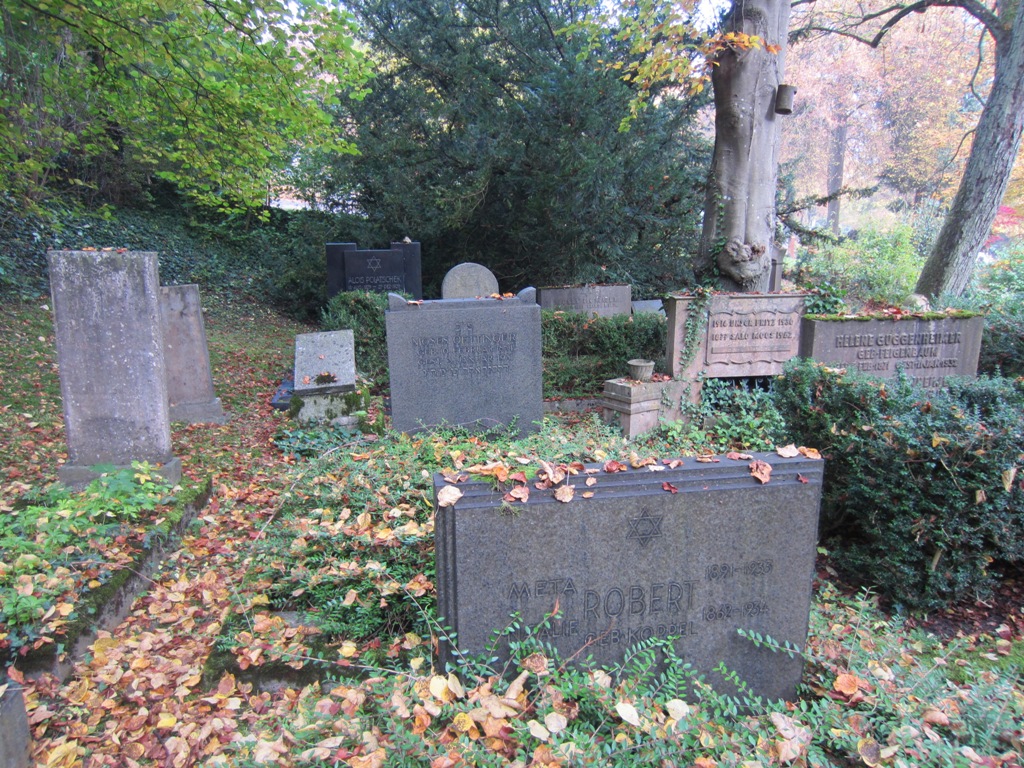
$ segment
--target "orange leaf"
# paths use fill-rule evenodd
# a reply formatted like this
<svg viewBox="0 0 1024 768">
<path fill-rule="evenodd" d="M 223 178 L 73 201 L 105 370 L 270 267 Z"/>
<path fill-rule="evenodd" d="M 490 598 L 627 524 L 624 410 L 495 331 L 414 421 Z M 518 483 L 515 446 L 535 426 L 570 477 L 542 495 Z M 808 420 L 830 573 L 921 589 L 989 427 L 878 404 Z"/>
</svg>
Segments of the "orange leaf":
<svg viewBox="0 0 1024 768">
<path fill-rule="evenodd" d="M 848 673 L 842 673 L 836 679 L 833 684 L 833 689 L 842 694 L 848 697 L 853 696 L 859 689 L 860 680 L 855 675 Z"/>
<path fill-rule="evenodd" d="M 764 484 L 769 482 L 772 469 L 771 465 L 763 461 L 754 461 L 749 466 L 751 475 Z"/>
<path fill-rule="evenodd" d="M 555 491 L 554 496 L 559 502 L 568 503 L 573 499 L 575 491 L 575 486 L 569 485 L 566 484 L 558 487 Z"/>
</svg>

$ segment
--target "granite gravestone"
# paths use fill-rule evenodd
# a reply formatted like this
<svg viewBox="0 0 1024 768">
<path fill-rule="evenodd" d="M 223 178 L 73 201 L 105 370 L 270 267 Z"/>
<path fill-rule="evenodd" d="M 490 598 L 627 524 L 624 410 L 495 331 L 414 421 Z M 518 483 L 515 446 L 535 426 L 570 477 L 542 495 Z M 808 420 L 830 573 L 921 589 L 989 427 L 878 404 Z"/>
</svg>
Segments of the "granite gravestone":
<svg viewBox="0 0 1024 768">
<path fill-rule="evenodd" d="M 359 250 L 355 243 L 327 243 L 326 248 L 329 298 L 342 291 L 394 292 L 407 294 L 418 300 L 422 298 L 421 250 L 419 242 L 394 242 L 389 249 Z"/>
<path fill-rule="evenodd" d="M 882 378 L 893 377 L 901 367 L 913 379 L 914 383 L 927 389 L 940 389 L 948 376 L 976 376 L 984 321 L 982 316 L 965 318 L 952 316 L 936 319 L 915 318 L 887 319 L 830 319 L 804 318 L 801 327 L 800 355 L 838 367 L 844 367 Z"/>
<path fill-rule="evenodd" d="M 169 406 L 170 421 L 192 423 L 225 423 L 226 417 L 220 400 L 215 394 L 198 285 L 161 286 L 160 293 L 160 305 Z"/>
<path fill-rule="evenodd" d="M 542 309 L 557 309 L 601 316 L 611 316 L 619 314 L 630 314 L 632 309 L 632 290 L 630 285 L 587 285 L 582 286 L 548 287 L 539 289 L 538 294 Z"/>
<path fill-rule="evenodd" d="M 446 424 L 482 429 L 515 423 L 521 435 L 537 429 L 542 418 L 541 351 L 540 312 L 533 288 L 526 288 L 515 297 L 500 299 L 455 299 L 410 303 L 395 294 L 390 295 L 386 321 L 393 426 L 398 431 L 411 431 Z"/>
<path fill-rule="evenodd" d="M 48 254 L 57 354 L 69 461 L 58 470 L 61 482 L 71 487 L 83 487 L 96 477 L 94 465 L 130 466 L 134 460 L 160 465 L 158 472 L 173 483 L 181 478 L 181 461 L 172 455 L 167 380 L 163 346 L 157 254 L 150 252 L 79 251 L 52 251 Z"/>
<path fill-rule="evenodd" d="M 455 265 L 445 276 L 442 283 L 442 299 L 459 299 L 485 297 L 497 294 L 499 290 L 498 281 L 491 271 L 482 265 L 470 262 Z"/>
<path fill-rule="evenodd" d="M 553 492 L 531 489 L 528 502 L 503 502 L 503 491 L 486 480 L 472 480 L 456 485 L 463 495 L 450 507 L 435 503 L 438 606 L 441 623 L 455 631 L 459 650 L 443 643 L 442 662 L 451 661 L 458 652 L 492 653 L 494 633 L 510 626 L 510 614 L 519 613 L 525 626 L 536 627 L 556 609 L 559 613 L 539 636 L 556 647 L 563 659 L 606 666 L 622 662 L 628 649 L 651 637 L 673 637 L 676 651 L 720 690 L 736 693 L 713 669 L 722 661 L 758 694 L 772 698 L 793 698 L 801 676 L 801 659 L 755 646 L 736 631 L 745 629 L 802 647 L 807 638 L 823 461 L 755 453 L 752 459 L 700 463 L 691 457 L 658 473 L 642 469 L 607 474 L 596 466 L 569 478 L 577 495 L 566 504 L 553 499 Z M 753 460 L 772 466 L 770 481 L 763 484 L 750 473 Z M 496 654 L 507 657 L 507 638 L 497 643 Z M 435 476 L 435 496 L 447 483 L 441 475 Z"/>
<path fill-rule="evenodd" d="M 296 336 L 296 340 L 293 391 L 291 401 L 295 407 L 298 420 L 304 422 L 328 421 L 340 424 L 353 424 L 358 420 L 350 414 L 351 402 L 345 395 L 356 390 L 356 374 L 354 354 L 354 333 L 350 330 L 302 334 Z"/>
</svg>

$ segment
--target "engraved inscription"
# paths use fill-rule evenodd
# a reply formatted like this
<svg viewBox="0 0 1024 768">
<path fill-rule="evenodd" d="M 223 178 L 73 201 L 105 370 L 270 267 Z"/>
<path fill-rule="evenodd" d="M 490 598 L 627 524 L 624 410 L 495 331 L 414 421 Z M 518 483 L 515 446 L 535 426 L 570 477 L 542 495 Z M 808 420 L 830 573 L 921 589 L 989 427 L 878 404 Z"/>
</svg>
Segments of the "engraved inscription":
<svg viewBox="0 0 1024 768">
<path fill-rule="evenodd" d="M 445 379 L 469 378 L 497 375 L 512 368 L 517 345 L 517 336 L 516 332 L 496 333 L 476 333 L 470 324 L 456 326 L 455 333 L 442 336 L 422 337 L 412 340 L 416 356 L 419 373 L 426 378 Z"/>
<path fill-rule="evenodd" d="M 365 290 L 377 292 L 389 291 L 402 292 L 406 291 L 404 275 L 388 274 L 376 274 L 372 275 L 354 275 L 346 276 L 346 290 Z"/>
<path fill-rule="evenodd" d="M 665 516 L 657 516 L 651 515 L 649 509 L 644 509 L 639 518 L 634 518 L 629 521 L 629 532 L 626 539 L 635 539 L 640 543 L 641 548 L 645 548 L 653 540 L 662 536 L 661 527 Z"/>
<path fill-rule="evenodd" d="M 747 314 L 716 313 L 711 317 L 708 341 L 708 356 L 736 353 L 760 351 L 787 351 L 795 344 L 797 319 L 794 314 L 766 310 Z"/>
<path fill-rule="evenodd" d="M 908 332 L 862 333 L 839 334 L 834 341 L 835 357 L 863 372 L 884 377 L 893 375 L 898 367 L 903 368 L 916 384 L 928 388 L 942 387 L 946 375 L 953 375 L 959 370 L 962 353 L 963 338 L 961 331 L 910 331 Z"/>
<path fill-rule="evenodd" d="M 765 601 L 754 600 L 737 605 L 727 603 L 706 605 L 702 610 L 702 621 L 711 622 L 744 618 L 753 618 L 770 614 L 769 604 Z"/>
<path fill-rule="evenodd" d="M 774 565 L 772 560 L 768 559 L 738 564 L 726 563 L 717 563 L 707 566 L 705 570 L 705 580 L 713 582 L 724 581 L 740 575 L 751 576 L 763 576 L 771 573 Z"/>
</svg>

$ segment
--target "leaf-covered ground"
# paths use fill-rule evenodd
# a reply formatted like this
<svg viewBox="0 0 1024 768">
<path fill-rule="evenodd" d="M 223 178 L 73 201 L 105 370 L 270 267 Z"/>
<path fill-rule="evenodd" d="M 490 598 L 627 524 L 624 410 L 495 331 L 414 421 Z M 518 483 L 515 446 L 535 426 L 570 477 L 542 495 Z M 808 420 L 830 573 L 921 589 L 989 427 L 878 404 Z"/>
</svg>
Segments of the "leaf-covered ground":
<svg viewBox="0 0 1024 768">
<path fill-rule="evenodd" d="M 429 558 L 431 520 L 423 471 L 491 459 L 483 442 L 438 435 L 412 440 L 359 438 L 322 448 L 321 460 L 290 459 L 272 442 L 286 418 L 269 407 L 269 397 L 292 359 L 294 334 L 309 330 L 249 303 L 224 295 L 204 298 L 216 389 L 233 418 L 225 425 L 174 426 L 174 448 L 191 483 L 213 478 L 214 496 L 119 627 L 98 639 L 67 680 L 11 678 L 25 686 L 37 764 L 46 766 L 343 765 L 360 768 L 406 765 L 665 765 L 736 766 L 801 765 L 1020 765 L 1023 708 L 1020 665 L 1024 605 L 1002 605 L 1011 620 L 951 642 L 939 642 L 879 613 L 872 599 L 848 597 L 824 581 L 812 617 L 804 699 L 746 715 L 709 691 L 690 699 L 679 694 L 678 680 L 650 678 L 643 653 L 614 680 L 601 672 L 573 671 L 536 652 L 521 660 L 505 679 L 466 669 L 458 677 L 430 669 L 429 610 L 410 615 L 402 608 L 432 599 L 431 575 L 418 567 Z M 54 481 L 64 447 L 48 300 L 0 308 L 0 448 L 7 460 L 0 473 L 1 505 L 8 510 L 28 491 Z M 629 458 L 606 450 L 593 439 L 550 430 L 536 437 L 536 453 L 551 461 Z M 250 672 L 276 661 L 319 670 L 316 653 L 325 653 L 333 673 L 319 683 L 288 682 L 262 692 L 245 679 Z M 336 622 L 323 649 L 302 618 L 321 582 L 337 590 Z M 231 664 L 210 664 L 225 654 Z"/>
</svg>

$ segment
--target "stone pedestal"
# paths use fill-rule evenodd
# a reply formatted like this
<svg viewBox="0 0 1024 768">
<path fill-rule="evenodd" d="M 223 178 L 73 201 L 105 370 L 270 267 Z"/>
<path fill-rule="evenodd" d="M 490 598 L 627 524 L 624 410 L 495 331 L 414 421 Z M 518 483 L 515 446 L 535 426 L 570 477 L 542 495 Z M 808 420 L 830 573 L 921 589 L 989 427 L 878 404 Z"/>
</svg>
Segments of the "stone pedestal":
<svg viewBox="0 0 1024 768">
<path fill-rule="evenodd" d="M 617 378 L 605 382 L 601 404 L 603 411 L 605 423 L 618 426 L 624 436 L 630 439 L 656 428 L 659 422 L 663 383 L 653 382 L 639 382 L 624 378 Z"/>
<path fill-rule="evenodd" d="M 215 395 L 198 285 L 161 286 L 160 302 L 170 417 L 171 421 L 190 423 L 211 423 L 222 424 L 227 421 L 220 399 Z"/>
<path fill-rule="evenodd" d="M 94 465 L 130 466 L 133 461 L 149 461 L 169 482 L 177 482 L 181 475 L 181 462 L 172 455 L 168 395 L 160 306 L 160 293 L 156 252 L 52 251 L 48 255 L 57 353 L 69 460 L 59 471 L 61 481 L 71 487 L 83 487 L 97 476 Z"/>
</svg>

